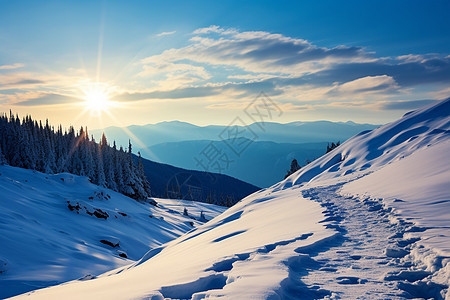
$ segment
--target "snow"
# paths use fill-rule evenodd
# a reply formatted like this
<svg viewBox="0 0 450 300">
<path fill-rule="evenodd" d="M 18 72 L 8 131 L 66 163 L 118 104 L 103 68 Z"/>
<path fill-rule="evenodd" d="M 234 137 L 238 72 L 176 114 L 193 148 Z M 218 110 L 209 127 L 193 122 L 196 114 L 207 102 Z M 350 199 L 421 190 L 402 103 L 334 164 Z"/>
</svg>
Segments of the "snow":
<svg viewBox="0 0 450 300">
<path fill-rule="evenodd" d="M 422 149 L 403 159 L 392 163 L 369 175 L 345 185 L 342 191 L 348 194 L 358 195 L 362 197 L 382 198 L 386 205 L 395 209 L 396 214 L 404 219 L 413 220 L 416 226 L 428 229 L 421 233 L 422 240 L 420 243 L 433 248 L 443 256 L 450 256 L 450 250 L 450 205 L 450 173 L 449 162 L 450 140 L 434 146 Z"/>
<path fill-rule="evenodd" d="M 188 203 L 176 200 L 156 199 L 158 207 L 145 203 L 141 203 L 107 189 L 91 184 L 87 178 L 68 174 L 49 175 L 30 170 L 0 165 L 0 298 L 86 276 L 94 276 L 118 267 L 127 265 L 141 258 L 149 249 L 158 247 L 204 223 L 204 219 L 199 221 L 200 211 L 211 218 L 223 212 L 226 208 L 200 203 Z M 195 219 L 181 215 L 184 207 L 188 208 Z"/>
<path fill-rule="evenodd" d="M 290 187 L 288 186 L 314 187 L 346 182 L 341 193 L 362 197 L 382 198 L 384 205 L 394 208 L 400 218 L 413 221 L 420 227 L 430 228 L 422 236 L 423 242 L 434 249 L 442 255 L 450 255 L 450 241 L 448 228 L 450 228 L 450 160 L 448 154 L 450 150 L 450 98 L 437 104 L 407 114 L 399 120 L 369 132 L 362 133 L 352 138 L 335 150 L 315 161 L 284 181 L 274 186 L 276 190 Z"/>
<path fill-rule="evenodd" d="M 320 205 L 302 197 L 296 189 L 276 193 L 264 192 L 257 193 L 236 205 L 206 224 L 169 243 L 162 249 L 145 256 L 143 260 L 135 264 L 104 275 L 89 281 L 77 281 L 32 293 L 34 297 L 74 299 L 87 298 L 141 298 L 160 293 L 165 297 L 180 298 L 200 297 L 199 293 L 206 291 L 217 292 L 226 285 L 225 291 L 230 294 L 241 294 L 244 289 L 248 295 L 259 295 L 263 297 L 272 294 L 282 280 L 288 276 L 291 255 L 294 250 L 335 235 L 335 231 L 326 231 L 322 224 L 318 223 L 322 217 Z M 240 262 L 245 266 L 241 269 L 235 269 L 234 265 Z M 228 276 L 230 268 L 234 269 L 232 277 Z M 272 269 L 268 275 L 267 268 Z M 258 223 L 264 226 L 253 226 Z M 251 264 L 251 268 L 245 267 Z M 51 292 L 50 296 L 45 292 Z"/>
<path fill-rule="evenodd" d="M 448 214 L 450 210 L 448 198 L 450 182 L 448 154 L 450 150 L 450 99 L 408 114 L 399 120 L 369 132 L 361 133 L 276 185 L 254 193 L 209 222 L 147 253 L 141 260 L 101 275 L 92 280 L 76 281 L 24 294 L 16 298 L 51 299 L 202 299 L 206 298 L 251 299 L 392 299 L 418 298 L 450 299 L 448 290 L 450 274 Z"/>
</svg>

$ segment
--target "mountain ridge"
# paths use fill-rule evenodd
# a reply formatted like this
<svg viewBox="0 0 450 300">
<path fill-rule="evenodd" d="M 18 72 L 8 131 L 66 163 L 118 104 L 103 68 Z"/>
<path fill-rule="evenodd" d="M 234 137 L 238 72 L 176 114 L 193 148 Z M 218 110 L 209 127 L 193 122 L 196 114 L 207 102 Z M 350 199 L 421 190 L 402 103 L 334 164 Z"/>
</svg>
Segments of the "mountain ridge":
<svg viewBox="0 0 450 300">
<path fill-rule="evenodd" d="M 154 124 L 140 125 L 132 125 L 125 127 L 121 127 L 113 126 L 102 129 L 90 130 L 90 132 L 96 139 L 100 138 L 104 131 L 109 140 L 115 140 L 118 145 L 127 145 L 129 139 L 135 145 L 142 149 L 157 144 L 168 142 L 192 140 L 219 140 L 223 139 L 222 134 L 228 127 L 227 125 L 214 125 L 198 126 L 190 123 L 177 121 L 168 121 Z M 313 121 L 309 122 L 293 122 L 287 123 L 265 122 L 258 122 L 250 124 L 247 126 L 238 126 L 238 128 L 252 131 L 252 139 L 260 141 L 270 141 L 282 143 L 327 142 L 346 139 L 361 131 L 377 128 L 380 125 L 350 123 L 346 122 L 318 121 Z"/>
<path fill-rule="evenodd" d="M 150 123 L 138 125 L 137 124 L 133 124 L 125 126 L 109 126 L 102 128 L 95 128 L 90 131 L 100 131 L 112 128 L 118 128 L 140 127 L 153 126 L 171 124 L 182 125 L 186 125 L 203 128 L 206 127 L 225 127 L 229 125 L 223 124 L 219 124 L 199 125 L 184 121 L 176 120 L 172 120 L 170 121 L 163 121 L 155 123 Z M 314 121 L 295 121 L 283 123 L 266 121 L 264 122 L 255 122 L 247 125 L 249 126 L 261 124 L 271 124 L 290 125 L 290 124 L 294 125 L 298 123 L 300 124 L 309 123 L 319 123 L 324 122 L 329 123 L 348 124 L 365 125 L 382 126 L 382 124 L 358 123 L 350 120 L 346 121 L 341 121 L 319 120 Z"/>
</svg>

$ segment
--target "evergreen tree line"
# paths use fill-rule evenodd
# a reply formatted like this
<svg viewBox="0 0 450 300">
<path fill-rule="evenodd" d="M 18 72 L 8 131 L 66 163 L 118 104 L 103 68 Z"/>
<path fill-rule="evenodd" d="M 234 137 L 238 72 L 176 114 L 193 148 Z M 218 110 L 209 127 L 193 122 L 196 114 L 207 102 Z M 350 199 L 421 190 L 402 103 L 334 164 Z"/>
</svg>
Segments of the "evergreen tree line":
<svg viewBox="0 0 450 300">
<path fill-rule="evenodd" d="M 301 169 L 301 167 L 296 159 L 293 159 L 291 163 L 290 169 L 288 170 L 284 177 L 284 179 L 285 179 L 297 171 Z M 327 145 L 326 153 L 328 153 L 335 149 L 336 148 L 341 144 L 339 140 L 337 143 L 332 142 L 331 145 L 329 142 Z M 312 162 L 308 159 L 306 161 L 306 165 Z"/>
<path fill-rule="evenodd" d="M 332 142 L 331 144 L 329 143 L 328 142 L 326 153 L 329 153 L 330 152 L 339 146 L 340 146 L 340 141 L 339 141 L 336 143 Z"/>
<path fill-rule="evenodd" d="M 221 192 L 220 196 L 217 197 L 215 193 L 210 192 L 207 196 L 205 202 L 211 204 L 213 204 L 226 207 L 230 207 L 237 203 L 238 201 L 239 200 L 235 198 L 234 195 L 223 195 Z"/>
<path fill-rule="evenodd" d="M 221 206 L 230 207 L 237 203 L 240 199 L 236 199 L 234 195 L 225 195 L 221 192 L 219 197 L 215 192 L 210 191 L 206 194 L 206 198 L 203 197 L 203 191 L 193 192 L 189 185 L 187 189 L 174 182 L 166 185 L 165 193 L 164 197 L 167 199 L 178 199 L 202 202 Z"/>
<path fill-rule="evenodd" d="M 81 127 L 79 131 L 75 132 L 74 128 L 70 127 L 68 131 L 63 131 L 61 124 L 56 130 L 46 120 L 45 125 L 27 116 L 21 120 L 10 112 L 9 118 L 6 114 L 0 115 L 0 163 L 5 163 L 12 166 L 35 170 L 50 174 L 65 172 L 88 177 L 92 183 L 111 189 L 138 200 L 146 200 L 151 194 L 150 185 L 145 176 L 140 154 L 137 167 L 133 161 L 131 142 L 126 152 L 123 148 L 117 149 L 115 141 L 111 147 L 103 133 L 100 143 L 96 143 L 93 137 L 90 139 L 86 128 Z"/>
</svg>

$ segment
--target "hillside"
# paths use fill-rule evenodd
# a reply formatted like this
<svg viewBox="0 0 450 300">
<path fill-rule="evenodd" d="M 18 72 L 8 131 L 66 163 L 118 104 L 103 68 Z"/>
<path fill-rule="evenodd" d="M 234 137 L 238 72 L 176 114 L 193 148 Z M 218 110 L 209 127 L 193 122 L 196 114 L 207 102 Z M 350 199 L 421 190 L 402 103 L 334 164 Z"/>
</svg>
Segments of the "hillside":
<svg viewBox="0 0 450 300">
<path fill-rule="evenodd" d="M 152 191 L 152 196 L 166 198 L 179 198 L 197 201 L 214 203 L 220 205 L 230 206 L 248 195 L 260 189 L 253 185 L 223 174 L 213 173 L 191 170 L 180 168 L 170 165 L 159 163 L 142 158 L 143 167 L 145 174 L 151 185 Z"/>
<path fill-rule="evenodd" d="M 164 247 L 148 252 L 139 262 L 110 272 L 92 280 L 72 282 L 22 295 L 17 298 L 50 299 L 96 299 L 100 298 L 193 299 L 213 298 L 240 299 L 338 299 L 404 299 L 419 298 L 448 299 L 450 271 L 448 200 L 450 181 L 447 154 L 450 150 L 450 98 L 437 104 L 408 114 L 399 120 L 372 131 L 359 134 L 278 184 L 252 194 L 208 223 L 172 241 Z"/>
<path fill-rule="evenodd" d="M 224 211 L 225 208 L 203 203 L 176 200 L 156 199 L 158 206 L 138 202 L 121 194 L 93 184 L 87 178 L 66 173 L 51 175 L 9 166 L 0 166 L 0 298 L 16 295 L 31 290 L 79 278 L 91 278 L 104 272 L 118 267 L 127 265 L 141 258 L 149 249 L 156 248 L 189 231 Z M 182 215 L 184 208 L 188 210 L 189 216 Z M 202 210 L 206 219 L 199 218 Z"/>
</svg>

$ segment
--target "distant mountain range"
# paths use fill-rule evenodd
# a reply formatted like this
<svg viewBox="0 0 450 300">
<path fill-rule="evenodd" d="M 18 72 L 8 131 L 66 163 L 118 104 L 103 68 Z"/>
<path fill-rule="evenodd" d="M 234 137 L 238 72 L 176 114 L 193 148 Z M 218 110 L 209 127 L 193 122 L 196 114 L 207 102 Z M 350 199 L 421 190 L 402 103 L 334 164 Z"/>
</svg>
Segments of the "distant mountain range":
<svg viewBox="0 0 450 300">
<path fill-rule="evenodd" d="M 239 132 L 247 132 L 246 137 L 256 141 L 269 141 L 279 143 L 302 143 L 329 142 L 339 140 L 343 141 L 360 132 L 377 128 L 380 125 L 362 124 L 347 122 L 315 121 L 311 122 L 293 122 L 284 124 L 278 123 L 260 122 L 251 124 L 247 126 L 233 126 L 233 128 Z M 219 125 L 199 126 L 184 122 L 176 121 L 171 121 L 154 124 L 140 125 L 134 125 L 123 128 L 119 127 L 109 127 L 90 131 L 98 141 L 104 131 L 109 140 L 115 140 L 118 145 L 127 146 L 129 138 L 136 148 L 143 148 L 162 143 L 173 142 L 199 140 L 221 140 L 226 139 L 229 133 L 230 126 Z"/>
<path fill-rule="evenodd" d="M 352 122 L 335 122 L 325 121 L 281 123 L 254 123 L 248 126 L 224 126 L 218 125 L 200 126 L 178 121 L 173 121 L 139 126 L 133 125 L 125 128 L 115 127 L 109 127 L 102 130 L 94 130 L 90 132 L 98 140 L 104 131 L 110 141 L 115 140 L 118 145 L 127 145 L 130 138 L 136 151 L 141 151 L 142 156 L 151 160 L 184 168 L 226 174 L 260 187 L 267 187 L 282 179 L 290 165 L 291 159 L 296 158 L 301 166 L 325 153 L 327 143 L 332 142 L 343 141 L 360 132 L 375 129 L 379 125 L 359 124 Z M 217 151 L 216 161 L 206 164 L 199 162 L 206 152 L 211 156 L 211 150 Z M 232 146 L 237 144 L 238 150 Z"/>
</svg>

